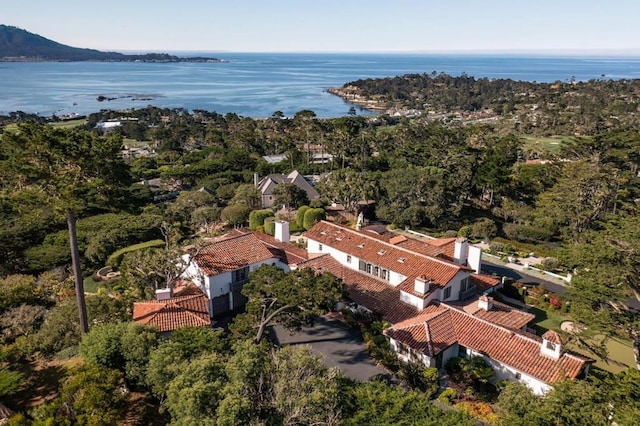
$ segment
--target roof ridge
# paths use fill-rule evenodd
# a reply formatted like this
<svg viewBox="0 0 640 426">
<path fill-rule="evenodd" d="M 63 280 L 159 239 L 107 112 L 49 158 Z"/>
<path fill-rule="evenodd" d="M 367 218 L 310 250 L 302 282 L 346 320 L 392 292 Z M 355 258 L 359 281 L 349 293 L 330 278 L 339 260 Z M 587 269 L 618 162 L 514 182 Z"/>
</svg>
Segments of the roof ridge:
<svg viewBox="0 0 640 426">
<path fill-rule="evenodd" d="M 435 258 L 435 257 L 423 254 L 398 245 L 395 245 L 383 240 L 381 240 L 358 231 L 329 222 L 323 219 L 320 223 L 328 224 L 336 228 L 347 231 L 351 233 L 387 246 L 391 248 L 399 250 L 412 255 L 435 261 L 442 264 L 446 266 L 454 267 L 458 269 L 465 269 L 465 266 L 456 264 L 456 263 Z"/>
</svg>

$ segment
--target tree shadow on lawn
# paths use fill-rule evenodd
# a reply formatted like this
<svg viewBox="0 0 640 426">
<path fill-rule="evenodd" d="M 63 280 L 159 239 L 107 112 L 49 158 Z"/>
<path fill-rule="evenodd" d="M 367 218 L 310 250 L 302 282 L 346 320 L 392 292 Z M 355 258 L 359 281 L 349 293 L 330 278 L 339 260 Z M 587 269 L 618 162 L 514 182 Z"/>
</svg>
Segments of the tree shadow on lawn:
<svg viewBox="0 0 640 426">
<path fill-rule="evenodd" d="M 41 361 L 30 361 L 32 362 L 20 363 L 11 367 L 24 375 L 24 381 L 17 392 L 10 398 L 8 398 L 8 404 L 18 411 L 22 411 L 49 401 L 55 398 L 62 383 L 68 374 L 68 362 L 56 361 L 47 362 Z"/>
</svg>

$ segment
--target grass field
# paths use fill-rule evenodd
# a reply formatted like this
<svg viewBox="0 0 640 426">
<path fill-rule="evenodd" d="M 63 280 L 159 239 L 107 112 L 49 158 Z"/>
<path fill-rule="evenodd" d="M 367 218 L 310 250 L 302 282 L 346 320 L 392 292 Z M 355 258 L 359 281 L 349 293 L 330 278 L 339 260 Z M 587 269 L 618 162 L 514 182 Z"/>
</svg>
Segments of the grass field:
<svg viewBox="0 0 640 426">
<path fill-rule="evenodd" d="M 622 371 L 635 364 L 631 342 L 610 338 L 606 345 L 609 359 L 605 361 L 600 359 L 588 350 L 573 343 L 566 345 L 571 350 L 577 352 L 596 360 L 594 366 L 603 370 L 615 373 Z M 538 308 L 533 307 L 528 310 L 535 315 L 535 323 L 533 327 L 539 336 L 548 330 L 561 331 L 560 325 L 569 318 L 551 312 L 547 312 Z M 602 338 L 602 336 L 595 336 L 596 340 Z"/>
<path fill-rule="evenodd" d="M 526 150 L 549 154 L 555 154 L 559 153 L 562 144 L 573 139 L 573 136 L 558 136 L 544 137 L 524 136 L 520 136 L 524 143 L 524 147 Z"/>
<path fill-rule="evenodd" d="M 63 128 L 67 129 L 85 125 L 87 123 L 87 119 L 78 119 L 74 120 L 62 121 L 50 123 L 54 128 Z M 4 131 L 11 132 L 16 132 L 18 125 L 17 123 L 12 123 L 5 126 Z"/>
</svg>

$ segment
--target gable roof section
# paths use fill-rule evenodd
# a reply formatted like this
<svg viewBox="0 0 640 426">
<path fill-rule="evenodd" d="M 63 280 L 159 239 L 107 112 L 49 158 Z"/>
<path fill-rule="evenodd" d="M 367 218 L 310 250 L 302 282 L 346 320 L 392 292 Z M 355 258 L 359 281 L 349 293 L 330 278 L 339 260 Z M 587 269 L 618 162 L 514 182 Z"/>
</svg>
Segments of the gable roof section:
<svg viewBox="0 0 640 426">
<path fill-rule="evenodd" d="M 214 276 L 222 273 L 232 271 L 259 262 L 276 257 L 253 233 L 248 234 L 242 234 L 218 241 L 204 247 L 196 254 L 193 260 L 202 270 L 206 276 Z"/>
<path fill-rule="evenodd" d="M 238 230 L 236 231 L 242 234 L 252 234 L 276 257 L 288 265 L 294 265 L 306 261 L 308 258 L 306 250 L 289 243 L 285 243 L 278 241 L 272 236 L 263 233 L 246 230 Z"/>
<path fill-rule="evenodd" d="M 589 359 L 572 353 L 566 352 L 557 360 L 542 354 L 540 350 L 541 339 L 527 334 L 519 333 L 497 325 L 441 303 L 440 307 L 448 312 L 435 316 L 421 315 L 390 327 L 384 331 L 386 335 L 414 349 L 433 357 L 446 348 L 456 342 L 488 357 L 547 383 L 552 384 L 564 378 L 574 378 L 578 376 Z M 426 323 L 430 332 L 428 346 L 423 330 Z M 432 352 L 426 352 L 429 348 Z"/>
<path fill-rule="evenodd" d="M 488 311 L 478 307 L 478 303 L 476 299 L 473 302 L 465 307 L 464 311 L 477 317 L 498 325 L 511 329 L 520 329 L 536 318 L 534 314 L 517 309 L 510 306 L 494 300 L 491 301 L 491 307 Z"/>
<path fill-rule="evenodd" d="M 291 183 L 295 185 L 306 192 L 309 200 L 313 200 L 319 198 L 320 196 L 316 189 L 311 185 L 307 179 L 296 170 L 295 170 L 287 175 L 281 174 L 272 174 L 268 175 L 261 180 L 258 185 L 258 188 L 262 195 L 271 195 L 273 188 L 277 185 L 283 183 Z"/>
<path fill-rule="evenodd" d="M 393 244 L 354 230 L 324 221 L 320 221 L 305 233 L 308 238 L 314 240 L 343 252 L 403 275 L 408 278 L 414 278 L 418 276 L 426 276 L 432 280 L 432 284 L 442 287 L 446 286 L 453 277 L 461 270 L 470 270 L 469 268 L 445 260 L 439 259 L 401 247 L 403 243 Z"/>
<path fill-rule="evenodd" d="M 319 272 L 328 272 L 343 280 L 345 290 L 351 299 L 357 304 L 365 307 L 376 314 L 381 315 L 384 320 L 394 323 L 413 317 L 420 311 L 416 308 L 400 301 L 400 291 L 387 283 L 373 277 L 344 266 L 327 254 L 299 264 L 298 268 L 310 267 Z"/>
<path fill-rule="evenodd" d="M 143 324 L 153 325 L 161 332 L 173 331 L 179 328 L 190 326 L 210 326 L 211 322 L 208 310 L 208 299 L 205 294 L 194 286 L 190 285 L 187 290 L 179 294 L 187 294 L 161 301 L 155 300 L 134 303 L 133 312 L 133 321 Z"/>
</svg>

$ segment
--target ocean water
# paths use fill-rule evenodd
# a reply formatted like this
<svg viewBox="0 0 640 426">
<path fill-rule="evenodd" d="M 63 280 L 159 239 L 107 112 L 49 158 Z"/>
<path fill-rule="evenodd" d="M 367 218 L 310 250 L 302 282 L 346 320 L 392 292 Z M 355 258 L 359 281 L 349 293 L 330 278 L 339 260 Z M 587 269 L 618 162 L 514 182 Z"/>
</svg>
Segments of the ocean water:
<svg viewBox="0 0 640 426">
<path fill-rule="evenodd" d="M 96 62 L 65 63 L 51 62 L 21 63 L 0 63 L 0 115 L 18 110 L 48 116 L 75 113 L 84 114 L 105 109 L 137 108 L 152 105 L 163 107 L 207 110 L 253 117 L 268 117 L 278 110 L 289 116 L 302 109 L 311 109 L 320 117 L 345 115 L 351 106 L 325 91 L 330 87 L 338 87 L 355 79 L 385 77 L 414 73 L 444 72 L 453 75 L 465 74 L 476 77 L 500 78 L 544 82 L 575 80 L 640 78 L 640 58 L 620 57 L 568 57 L 420 54 L 316 54 L 216 53 L 190 52 L 182 55 L 205 55 L 226 59 L 224 63 L 104 63 Z M 98 95 L 112 100 L 98 102 Z"/>
</svg>

